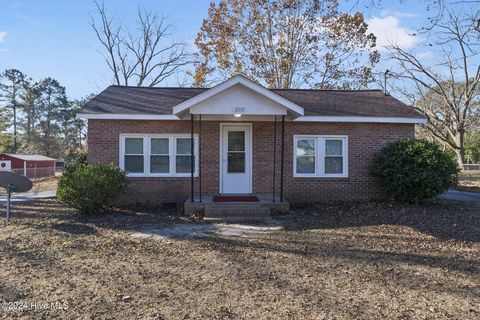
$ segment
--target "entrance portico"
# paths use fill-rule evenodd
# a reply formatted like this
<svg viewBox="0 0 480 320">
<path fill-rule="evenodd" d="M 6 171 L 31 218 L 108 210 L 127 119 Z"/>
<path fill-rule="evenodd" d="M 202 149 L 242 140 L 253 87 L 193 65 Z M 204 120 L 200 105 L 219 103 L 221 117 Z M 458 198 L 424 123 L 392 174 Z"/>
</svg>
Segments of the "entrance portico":
<svg viewBox="0 0 480 320">
<path fill-rule="evenodd" d="M 202 168 L 202 121 L 216 121 L 220 127 L 219 134 L 218 154 L 219 160 L 219 179 L 218 194 L 225 195 L 254 195 L 253 182 L 255 174 L 254 158 L 261 156 L 265 157 L 267 152 L 271 158 L 272 190 L 268 197 L 272 203 L 283 202 L 283 179 L 285 150 L 284 146 L 285 134 L 285 121 L 289 121 L 303 115 L 303 108 L 254 82 L 241 76 L 237 76 L 225 82 L 174 107 L 173 112 L 179 119 L 191 120 L 191 127 L 192 145 L 194 134 L 198 135 L 199 145 L 198 157 L 199 167 Z M 253 143 L 256 133 L 252 124 L 256 122 L 272 122 L 272 139 L 273 153 L 270 149 L 254 148 Z M 202 173 L 199 169 L 197 189 L 195 189 L 193 170 L 195 163 L 192 152 L 191 196 L 188 202 L 193 203 L 197 202 L 201 203 L 215 195 L 210 194 L 206 195 L 202 194 Z M 277 167 L 277 157 L 280 157 L 280 168 Z M 281 141 L 279 151 L 276 147 L 277 141 Z M 261 195 L 264 202 L 266 195 Z"/>
</svg>

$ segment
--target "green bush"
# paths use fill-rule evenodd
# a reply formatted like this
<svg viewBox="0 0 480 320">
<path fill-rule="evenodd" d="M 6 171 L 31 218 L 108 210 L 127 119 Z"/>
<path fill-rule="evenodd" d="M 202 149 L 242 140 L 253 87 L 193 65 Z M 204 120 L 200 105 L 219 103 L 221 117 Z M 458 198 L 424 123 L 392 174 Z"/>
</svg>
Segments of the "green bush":
<svg viewBox="0 0 480 320">
<path fill-rule="evenodd" d="M 439 195 L 456 184 L 459 170 L 457 162 L 447 153 L 441 150 L 439 146 L 422 139 L 404 139 L 389 144 L 376 154 L 371 169 L 372 174 L 382 177 L 384 182 L 385 192 L 390 196 L 398 200 L 412 203 L 416 203 L 431 199 Z"/>
<path fill-rule="evenodd" d="M 66 155 L 64 161 L 64 166 L 63 175 L 67 175 L 75 171 L 76 167 L 83 164 L 87 164 L 87 153 L 82 151 L 77 151 L 75 152 L 71 152 Z"/>
<path fill-rule="evenodd" d="M 126 188 L 128 184 L 125 171 L 121 170 L 117 166 L 110 164 L 89 165 L 83 164 L 79 164 L 74 171 L 66 175 L 62 176 L 59 182 L 57 194 L 57 198 L 61 201 L 77 209 L 82 213 L 87 214 L 91 214 L 96 213 L 110 205 L 114 199 L 125 193 Z"/>
</svg>

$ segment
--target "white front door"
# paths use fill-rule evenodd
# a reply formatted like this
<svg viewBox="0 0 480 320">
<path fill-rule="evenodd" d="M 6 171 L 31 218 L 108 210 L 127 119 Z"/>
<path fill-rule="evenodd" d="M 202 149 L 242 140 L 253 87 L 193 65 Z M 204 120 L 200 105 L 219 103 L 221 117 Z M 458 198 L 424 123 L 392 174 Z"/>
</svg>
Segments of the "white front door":
<svg viewBox="0 0 480 320">
<path fill-rule="evenodd" d="M 252 193 L 251 180 L 252 182 L 252 153 L 251 130 L 251 125 L 239 124 L 221 124 L 220 155 L 221 165 L 220 172 L 221 176 L 220 183 L 220 193 L 225 194 L 248 194 Z"/>
</svg>

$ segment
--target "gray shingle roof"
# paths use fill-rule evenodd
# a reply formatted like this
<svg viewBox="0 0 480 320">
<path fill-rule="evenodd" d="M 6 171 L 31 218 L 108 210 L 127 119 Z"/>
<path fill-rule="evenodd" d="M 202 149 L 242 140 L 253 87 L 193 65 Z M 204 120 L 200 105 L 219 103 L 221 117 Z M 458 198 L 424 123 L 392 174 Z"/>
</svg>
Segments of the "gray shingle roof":
<svg viewBox="0 0 480 320">
<path fill-rule="evenodd" d="M 290 89 L 269 89 L 272 91 L 304 108 L 305 116 L 332 116 L 385 117 L 416 118 L 424 118 L 421 114 L 392 96 L 385 96 L 381 90 L 324 90 Z M 80 113 L 105 113 L 128 114 L 148 114 L 171 115 L 174 106 L 207 90 L 206 88 L 154 88 L 119 86 L 110 86 L 87 103 Z"/>
</svg>

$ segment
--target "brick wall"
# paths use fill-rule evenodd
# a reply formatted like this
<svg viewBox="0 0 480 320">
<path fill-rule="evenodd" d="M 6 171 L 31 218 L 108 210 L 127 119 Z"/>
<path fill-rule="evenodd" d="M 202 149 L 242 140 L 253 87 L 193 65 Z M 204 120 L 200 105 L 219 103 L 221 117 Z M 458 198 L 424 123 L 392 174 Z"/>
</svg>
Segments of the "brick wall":
<svg viewBox="0 0 480 320">
<path fill-rule="evenodd" d="M 414 124 L 375 124 L 286 122 L 285 149 L 285 198 L 292 202 L 338 200 L 382 198 L 381 182 L 367 172 L 374 153 L 389 141 L 414 136 Z M 348 135 L 348 144 L 349 178 L 293 178 L 293 136 L 303 134 Z M 89 163 L 111 163 L 118 164 L 119 156 L 119 134 L 124 133 L 190 133 L 190 121 L 147 121 L 125 120 L 89 120 L 88 133 Z M 190 193 L 190 178 L 130 178 L 131 182 L 128 193 L 121 202 L 134 204 L 138 203 L 154 205 L 163 202 L 181 202 L 188 198 Z M 255 194 L 272 192 L 273 164 L 273 122 L 253 122 L 253 190 Z M 219 190 L 219 122 L 206 121 L 202 123 L 202 187 L 204 194 L 216 195 Z M 280 123 L 277 125 L 277 170 L 276 184 L 278 193 L 280 182 Z M 198 192 L 198 178 L 195 178 L 195 188 Z"/>
</svg>

